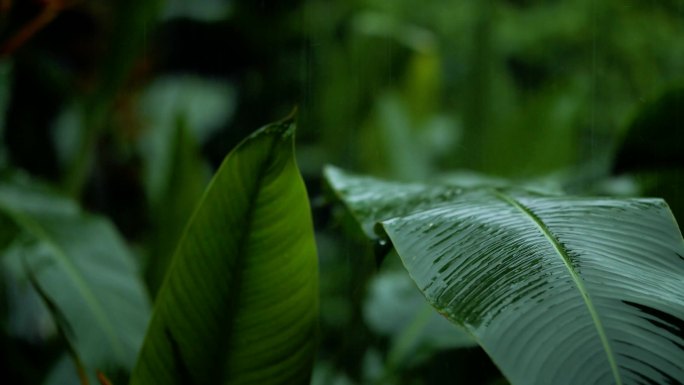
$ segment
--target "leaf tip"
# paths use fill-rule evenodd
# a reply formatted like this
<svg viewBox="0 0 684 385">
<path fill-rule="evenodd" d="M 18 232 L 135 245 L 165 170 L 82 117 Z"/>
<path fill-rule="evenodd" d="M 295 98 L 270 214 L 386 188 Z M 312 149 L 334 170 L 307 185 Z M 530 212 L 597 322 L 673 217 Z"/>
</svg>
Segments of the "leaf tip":
<svg viewBox="0 0 684 385">
<path fill-rule="evenodd" d="M 282 140 L 288 140 L 293 138 L 296 128 L 296 124 L 297 106 L 288 115 L 288 116 L 278 121 L 262 127 L 249 136 L 248 141 L 265 135 L 278 137 Z"/>
</svg>

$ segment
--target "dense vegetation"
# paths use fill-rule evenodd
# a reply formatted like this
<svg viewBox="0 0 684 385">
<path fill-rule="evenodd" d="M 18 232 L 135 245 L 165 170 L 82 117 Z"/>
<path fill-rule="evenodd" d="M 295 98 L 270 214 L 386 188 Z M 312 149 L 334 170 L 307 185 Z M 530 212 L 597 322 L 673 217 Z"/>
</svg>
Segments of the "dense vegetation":
<svg viewBox="0 0 684 385">
<path fill-rule="evenodd" d="M 678 1 L 441 1 L 379 0 L 327 1 L 95 1 L 0 1 L 0 365 L 4 380 L 16 384 L 124 383 L 307 383 L 319 384 L 536 383 L 684 383 L 684 242 L 676 222 L 684 219 L 684 4 Z M 259 128 L 298 107 L 295 151 L 293 117 Z"/>
</svg>

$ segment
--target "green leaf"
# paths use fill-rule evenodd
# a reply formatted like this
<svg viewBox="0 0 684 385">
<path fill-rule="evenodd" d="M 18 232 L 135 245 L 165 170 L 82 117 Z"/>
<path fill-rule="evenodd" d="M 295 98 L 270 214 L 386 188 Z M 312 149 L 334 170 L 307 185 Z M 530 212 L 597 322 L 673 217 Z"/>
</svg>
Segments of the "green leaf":
<svg viewBox="0 0 684 385">
<path fill-rule="evenodd" d="M 158 167 L 162 169 L 168 169 L 168 177 L 163 189 L 157 197 L 150 196 L 151 210 L 153 214 L 154 224 L 148 251 L 149 257 L 146 265 L 145 274 L 149 290 L 154 297 L 163 280 L 179 240 L 183 233 L 185 226 L 200 198 L 211 176 L 210 170 L 201 158 L 200 149 L 189 131 L 185 119 L 179 118 L 174 132 L 175 136 L 171 142 L 172 155 L 168 167 Z"/>
<path fill-rule="evenodd" d="M 359 223 L 363 231 L 369 238 L 374 239 L 378 237 L 374 228 L 376 223 L 384 219 L 405 215 L 413 211 L 431 207 L 442 202 L 446 202 L 463 192 L 462 188 L 449 185 L 431 185 L 423 183 L 405 183 L 381 180 L 375 178 L 363 176 L 353 176 L 335 167 L 329 166 L 325 170 L 325 177 L 335 192 L 349 208 L 352 214 Z"/>
<path fill-rule="evenodd" d="M 386 335 L 390 337 L 390 346 L 385 365 L 393 370 L 385 371 L 392 372 L 399 368 L 405 369 L 441 350 L 451 348 L 464 348 L 476 346 L 476 342 L 464 330 L 457 328 L 444 317 L 427 304 L 412 280 L 404 271 L 385 271 L 375 276 L 370 284 L 368 296 L 364 305 L 364 318 L 366 322 L 373 331 L 381 335 Z"/>
<path fill-rule="evenodd" d="M 44 385 L 80 384 L 81 382 L 78 375 L 77 368 L 74 364 L 73 359 L 67 354 L 65 354 L 59 358 L 45 377 L 42 383 Z M 91 384 L 97 384 L 97 382 L 90 381 Z"/>
<path fill-rule="evenodd" d="M 170 269 L 157 297 L 152 319 L 138 363 L 132 377 L 131 384 L 282 384 L 306 383 L 309 379 L 314 355 L 314 334 L 317 327 L 318 305 L 317 261 L 310 210 L 305 187 L 295 163 L 293 147 L 294 123 L 289 120 L 262 128 L 245 140 L 228 155 L 212 180 L 187 228 L 171 263 Z"/>
<path fill-rule="evenodd" d="M 431 197 L 418 201 L 414 185 L 394 185 L 392 206 L 383 209 L 391 214 L 378 219 L 411 276 L 432 305 L 455 322 L 464 326 L 478 341 L 513 384 L 597 384 L 680 383 L 684 378 L 684 240 L 666 204 L 661 199 L 632 199 L 547 197 L 520 192 L 480 188 L 465 190 L 449 199 L 430 204 Z M 328 179 L 340 196 L 362 221 L 368 220 L 363 201 L 380 201 L 388 183 L 328 170 Z"/>
<path fill-rule="evenodd" d="M 150 312 L 150 305 L 131 254 L 113 226 L 104 219 L 84 213 L 73 202 L 29 181 L 15 178 L 0 182 L 0 213 L 17 227 L 17 235 L 12 245 L 13 252 L 20 253 L 28 276 L 49 308 L 77 359 L 81 360 L 88 375 L 94 378 L 96 368 L 113 377 L 130 372 L 142 341 Z"/>
</svg>

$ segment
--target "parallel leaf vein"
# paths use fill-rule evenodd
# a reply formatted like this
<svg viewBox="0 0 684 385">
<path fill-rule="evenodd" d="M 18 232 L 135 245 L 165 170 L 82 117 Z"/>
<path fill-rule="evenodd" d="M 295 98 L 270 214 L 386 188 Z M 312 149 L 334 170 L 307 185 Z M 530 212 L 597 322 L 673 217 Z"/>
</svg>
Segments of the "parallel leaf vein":
<svg viewBox="0 0 684 385">
<path fill-rule="evenodd" d="M 559 241 L 544 222 L 527 207 L 513 198 L 499 191 L 494 191 L 495 196 L 514 207 L 527 217 L 538 229 L 549 242 L 560 257 L 578 289 L 593 320 L 609 363 L 616 385 L 623 385 L 615 357 L 608 339 L 603 325 L 595 306 L 592 301 L 582 279 L 573 267 L 569 256 L 563 245 Z"/>
</svg>

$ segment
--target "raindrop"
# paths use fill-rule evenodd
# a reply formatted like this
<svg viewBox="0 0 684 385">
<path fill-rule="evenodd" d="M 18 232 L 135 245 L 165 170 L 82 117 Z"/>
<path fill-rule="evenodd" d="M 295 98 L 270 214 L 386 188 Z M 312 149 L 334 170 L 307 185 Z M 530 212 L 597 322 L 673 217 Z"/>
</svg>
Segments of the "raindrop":
<svg viewBox="0 0 684 385">
<path fill-rule="evenodd" d="M 387 239 L 383 238 L 378 238 L 374 243 L 374 252 L 375 256 L 376 264 L 379 267 L 388 253 L 392 250 L 392 246 Z"/>
</svg>

